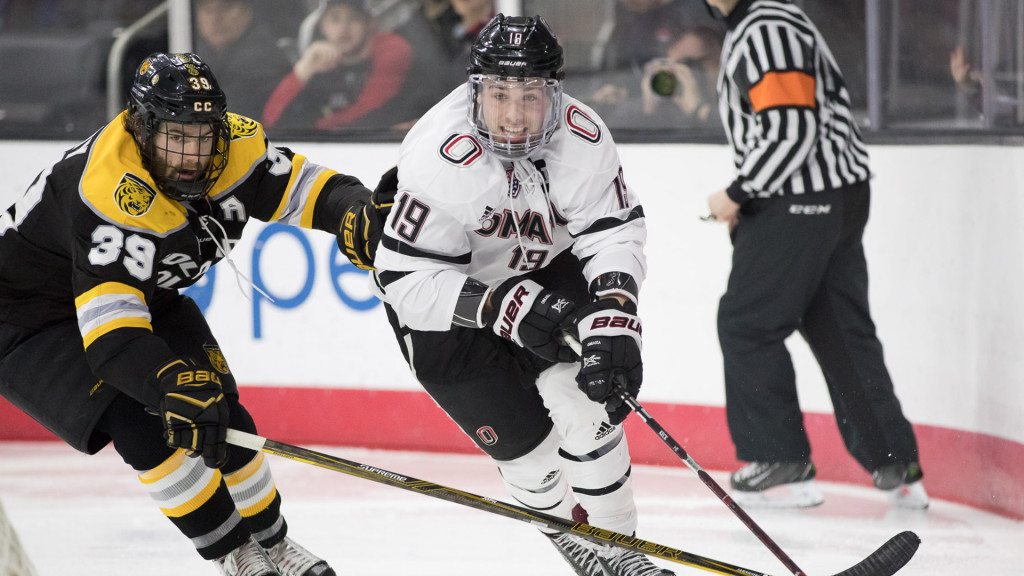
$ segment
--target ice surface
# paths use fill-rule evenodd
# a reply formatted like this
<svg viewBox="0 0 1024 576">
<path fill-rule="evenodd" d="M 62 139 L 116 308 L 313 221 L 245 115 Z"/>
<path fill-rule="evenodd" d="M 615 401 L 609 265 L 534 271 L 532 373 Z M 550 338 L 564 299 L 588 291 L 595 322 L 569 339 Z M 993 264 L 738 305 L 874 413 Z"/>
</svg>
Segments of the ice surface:
<svg viewBox="0 0 1024 576">
<path fill-rule="evenodd" d="M 546 539 L 528 524 L 305 464 L 269 456 L 293 539 L 331 562 L 339 575 L 494 576 L 569 576 L 573 573 Z M 90 458 L 56 442 L 30 443 L 0 442 L 0 497 L 40 575 L 167 576 L 217 574 L 159 512 L 136 478 L 111 447 Z M 935 499 L 927 512 L 892 509 L 881 493 L 869 488 L 820 483 L 827 501 L 820 507 L 797 511 L 747 511 L 767 534 L 810 576 L 828 576 L 854 565 L 899 531 L 912 530 L 922 537 L 922 547 L 900 576 L 964 576 L 1024 573 L 1024 523 Z M 633 466 L 633 475 L 640 516 L 639 538 L 777 576 L 786 576 L 789 572 L 722 503 L 686 467 Z M 311 446 L 314 450 L 481 495 L 508 500 L 493 465 L 483 456 L 391 452 L 332 446 Z M 708 573 L 695 568 L 657 561 L 681 575 Z M 721 485 L 727 485 L 726 473 L 711 474 Z"/>
</svg>

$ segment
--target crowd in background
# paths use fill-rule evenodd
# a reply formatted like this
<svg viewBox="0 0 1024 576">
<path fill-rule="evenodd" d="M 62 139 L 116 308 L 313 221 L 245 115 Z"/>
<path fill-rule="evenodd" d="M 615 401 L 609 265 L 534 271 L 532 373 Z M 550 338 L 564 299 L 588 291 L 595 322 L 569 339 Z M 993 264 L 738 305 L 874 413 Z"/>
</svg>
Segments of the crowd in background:
<svg viewBox="0 0 1024 576">
<path fill-rule="evenodd" d="M 193 49 L 210 63 L 227 91 L 231 111 L 259 120 L 290 137 L 398 140 L 425 110 L 464 81 L 467 46 L 496 10 L 494 0 L 193 0 Z M 658 133 L 721 134 L 714 94 L 724 27 L 698 0 L 523 0 L 524 12 L 543 14 L 567 49 L 566 89 L 597 110 L 613 129 L 656 138 Z M 4 62 L 6 80 L 0 88 L 0 138 L 74 138 L 87 136 L 89 128 L 106 119 L 106 66 L 113 38 L 160 3 L 156 0 L 0 0 L 0 61 Z M 918 0 L 886 12 L 886 27 L 897 31 L 892 57 L 883 59 L 889 81 L 883 95 L 887 112 L 901 121 L 961 128 L 981 121 L 981 39 L 965 37 L 963 4 L 955 0 Z M 834 42 L 837 61 L 855 88 L 853 104 L 861 113 L 867 108 L 865 2 L 798 1 Z M 121 62 L 122 85 L 113 89 L 123 93 L 135 65 L 151 52 L 169 49 L 165 17 L 134 35 Z M 998 61 L 1000 118 L 995 126 L 1015 124 L 1013 94 L 1015 62 L 1012 57 Z"/>
</svg>

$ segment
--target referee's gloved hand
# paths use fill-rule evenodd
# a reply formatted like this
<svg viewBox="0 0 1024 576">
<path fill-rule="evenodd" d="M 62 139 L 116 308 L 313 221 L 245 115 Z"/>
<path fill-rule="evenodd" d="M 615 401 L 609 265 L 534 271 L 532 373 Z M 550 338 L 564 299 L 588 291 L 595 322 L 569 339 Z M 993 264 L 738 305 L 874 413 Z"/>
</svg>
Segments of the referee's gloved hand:
<svg viewBox="0 0 1024 576">
<path fill-rule="evenodd" d="M 604 403 L 611 424 L 618 424 L 625 420 L 632 409 L 615 390 L 621 385 L 634 399 L 638 395 L 642 381 L 642 328 L 633 303 L 628 301 L 625 305 L 613 298 L 606 298 L 582 307 L 577 314 L 576 324 L 582 349 L 580 370 L 576 378 L 578 386 L 592 401 Z"/>
<path fill-rule="evenodd" d="M 165 427 L 164 436 L 168 446 L 185 449 L 190 457 L 202 456 L 206 465 L 212 468 L 218 468 L 226 462 L 228 449 L 226 439 L 229 422 L 229 408 L 224 398 L 220 380 L 215 372 L 199 368 L 184 359 L 178 358 L 158 369 L 153 376 L 161 396 L 159 410 Z"/>
</svg>

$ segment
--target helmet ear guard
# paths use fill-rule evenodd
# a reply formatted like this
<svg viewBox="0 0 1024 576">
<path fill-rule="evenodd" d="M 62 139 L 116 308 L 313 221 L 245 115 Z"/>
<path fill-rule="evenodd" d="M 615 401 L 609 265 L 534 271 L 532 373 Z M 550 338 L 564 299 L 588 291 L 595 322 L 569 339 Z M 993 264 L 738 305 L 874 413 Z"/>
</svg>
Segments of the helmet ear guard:
<svg viewBox="0 0 1024 576">
<path fill-rule="evenodd" d="M 186 53 L 176 54 L 154 53 L 145 59 L 136 70 L 127 98 L 127 112 L 124 126 L 135 138 L 145 167 L 161 192 L 178 201 L 192 201 L 204 197 L 214 185 L 226 166 L 230 142 L 230 132 L 226 120 L 226 96 L 209 67 L 196 54 Z M 213 144 L 201 145 L 195 153 L 183 142 L 196 138 L 199 131 L 189 131 L 187 126 L 208 125 L 212 132 Z M 182 176 L 183 165 L 188 171 L 189 177 Z M 168 144 L 173 137 L 182 141 Z"/>
<path fill-rule="evenodd" d="M 503 160 L 514 160 L 526 157 L 547 143 L 557 128 L 561 103 L 563 51 L 555 36 L 542 17 L 507 17 L 499 13 L 482 30 L 471 48 L 468 75 L 468 119 L 485 147 Z M 523 91 L 531 91 L 531 98 L 543 95 L 543 117 L 521 136 L 511 136 L 495 128 L 498 120 L 487 116 L 496 114 L 496 110 L 484 103 L 487 91 L 495 89 L 519 94 Z M 534 115 L 542 113 L 535 109 Z"/>
</svg>

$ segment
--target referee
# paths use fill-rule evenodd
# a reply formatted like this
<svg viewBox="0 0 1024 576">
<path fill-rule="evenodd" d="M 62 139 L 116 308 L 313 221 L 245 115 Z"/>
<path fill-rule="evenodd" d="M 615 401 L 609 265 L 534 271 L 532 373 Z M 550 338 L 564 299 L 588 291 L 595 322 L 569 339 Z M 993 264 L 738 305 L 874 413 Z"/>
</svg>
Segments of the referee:
<svg viewBox="0 0 1024 576">
<path fill-rule="evenodd" d="M 900 409 L 869 311 L 867 268 L 862 243 L 870 202 L 868 154 L 850 110 L 850 96 L 830 49 L 805 13 L 787 0 L 706 0 L 725 17 L 727 28 L 718 83 L 720 117 L 734 152 L 735 178 L 726 188 L 708 196 L 709 219 L 728 224 L 733 245 L 732 270 L 718 313 L 718 331 L 723 356 L 728 426 L 740 460 L 750 463 L 732 474 L 730 483 L 736 500 L 749 506 L 797 507 L 819 505 L 824 499 L 814 482 L 815 472 L 797 395 L 793 365 L 784 342 L 795 330 L 803 334 L 825 375 L 839 428 L 848 450 L 898 506 L 924 508 L 928 506 L 913 429 Z"/>
</svg>

